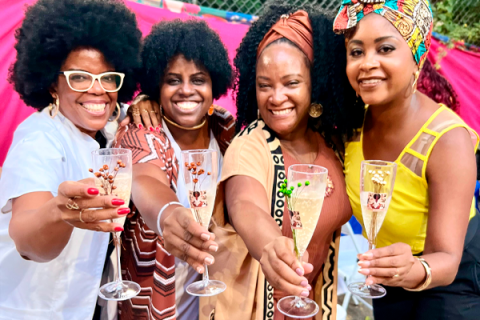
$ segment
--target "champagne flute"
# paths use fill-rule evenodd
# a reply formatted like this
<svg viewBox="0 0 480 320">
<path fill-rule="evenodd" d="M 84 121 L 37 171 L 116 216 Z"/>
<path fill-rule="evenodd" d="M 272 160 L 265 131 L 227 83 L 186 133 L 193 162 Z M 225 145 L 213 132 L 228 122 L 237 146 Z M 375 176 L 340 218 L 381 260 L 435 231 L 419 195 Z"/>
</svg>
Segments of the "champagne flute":
<svg viewBox="0 0 480 320">
<path fill-rule="evenodd" d="M 193 214 L 195 219 L 199 224 L 208 229 L 213 211 L 217 186 L 218 164 L 217 152 L 209 149 L 203 150 L 194 150 L 182 151 L 182 159 L 185 183 L 188 193 L 188 197 Z M 207 266 L 205 263 L 204 268 L 203 279 L 189 285 L 185 290 L 190 294 L 196 296 L 213 296 L 222 292 L 226 289 L 226 285 L 222 282 L 217 280 L 210 280 Z"/>
<path fill-rule="evenodd" d="M 110 149 L 100 149 L 92 152 L 93 163 L 94 169 L 89 170 L 95 174 L 95 183 L 100 192 L 100 195 L 113 195 L 125 201 L 123 207 L 128 207 L 130 199 L 132 182 L 132 154 L 131 150 L 119 148 L 112 148 Z M 130 281 L 122 280 L 121 273 L 121 264 L 120 259 L 121 247 L 120 232 L 113 232 L 113 239 L 115 246 L 117 261 L 118 272 L 116 273 L 114 281 L 106 284 L 101 287 L 99 291 L 99 296 L 106 300 L 123 301 L 136 296 L 140 292 L 141 288 L 137 283 Z M 124 224 L 126 217 L 116 219 L 112 219 L 111 222 L 116 222 Z"/>
<path fill-rule="evenodd" d="M 322 208 L 327 184 L 328 170 L 324 167 L 313 165 L 298 164 L 288 167 L 288 178 L 282 185 L 281 192 L 285 195 L 290 216 L 292 232 L 294 244 L 294 249 L 297 259 L 301 262 L 304 254 L 314 233 Z M 287 296 L 278 301 L 277 307 L 280 312 L 287 316 L 295 318 L 308 318 L 312 317 L 318 313 L 319 307 L 316 302 L 310 299 L 296 296 Z"/>
<path fill-rule="evenodd" d="M 391 200 L 396 175 L 397 165 L 392 162 L 376 160 L 370 160 L 361 162 L 360 187 L 360 200 L 361 204 L 363 221 L 369 244 L 369 250 L 375 249 L 377 235 L 383 223 Z M 386 295 L 386 288 L 376 284 L 368 286 L 363 282 L 356 282 L 348 284 L 348 289 L 354 294 L 362 297 L 371 299 L 380 298 Z"/>
</svg>

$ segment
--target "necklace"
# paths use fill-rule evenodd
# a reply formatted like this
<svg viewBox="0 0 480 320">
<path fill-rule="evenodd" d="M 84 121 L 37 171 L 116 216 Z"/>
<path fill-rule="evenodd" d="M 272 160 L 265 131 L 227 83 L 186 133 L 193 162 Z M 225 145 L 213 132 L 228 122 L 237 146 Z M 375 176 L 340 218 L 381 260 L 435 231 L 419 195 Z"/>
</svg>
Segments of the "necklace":
<svg viewBox="0 0 480 320">
<path fill-rule="evenodd" d="M 207 120 L 206 116 L 203 121 L 198 125 L 191 127 L 185 127 L 180 125 L 169 119 L 164 115 L 163 114 L 163 119 L 169 123 L 170 124 L 180 129 L 191 131 L 196 130 L 202 128 L 205 124 Z"/>
</svg>

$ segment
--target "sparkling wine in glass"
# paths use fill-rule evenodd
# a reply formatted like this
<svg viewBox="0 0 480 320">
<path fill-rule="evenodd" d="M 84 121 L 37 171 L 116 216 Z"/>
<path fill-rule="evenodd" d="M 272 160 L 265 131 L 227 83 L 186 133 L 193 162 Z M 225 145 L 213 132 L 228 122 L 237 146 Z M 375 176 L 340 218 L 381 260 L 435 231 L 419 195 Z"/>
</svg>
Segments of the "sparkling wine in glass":
<svg viewBox="0 0 480 320">
<path fill-rule="evenodd" d="M 207 149 L 192 150 L 182 151 L 182 164 L 184 172 L 184 177 L 191 209 L 197 222 L 208 230 L 213 210 L 217 187 L 218 165 L 218 156 L 216 151 Z M 189 285 L 185 290 L 190 294 L 196 296 L 213 296 L 222 292 L 226 289 L 226 285 L 221 281 L 209 279 L 208 269 L 205 263 L 204 268 L 203 279 Z"/>
<path fill-rule="evenodd" d="M 132 154 L 130 150 L 119 148 L 112 148 L 110 149 L 100 149 L 92 152 L 93 164 L 94 168 L 90 170 L 95 174 L 95 183 L 100 192 L 100 196 L 105 195 L 112 195 L 125 201 L 124 207 L 128 207 L 130 199 L 132 182 Z M 118 271 L 115 275 L 114 281 L 106 284 L 101 287 L 99 291 L 99 296 L 106 300 L 112 300 L 121 301 L 129 299 L 136 296 L 140 291 L 140 287 L 137 283 L 130 281 L 122 280 L 121 273 L 120 253 L 121 251 L 121 232 L 114 232 L 113 235 L 117 259 L 117 265 Z M 115 219 L 110 221 L 122 224 L 124 224 L 126 217 Z"/>
<path fill-rule="evenodd" d="M 363 221 L 369 244 L 369 250 L 375 249 L 376 243 L 376 239 L 387 213 L 392 196 L 396 174 L 397 165 L 392 162 L 376 160 L 370 160 L 366 161 L 362 161 L 361 167 L 360 184 L 360 200 L 361 204 Z M 380 298 L 386 295 L 386 288 L 376 284 L 367 286 L 364 282 L 356 282 L 348 284 L 348 289 L 354 294 L 362 297 L 371 299 Z"/>
<path fill-rule="evenodd" d="M 298 164 L 300 165 L 293 165 L 288 168 L 288 178 L 282 185 L 282 192 L 286 197 L 287 204 L 290 217 L 292 232 L 294 243 L 294 249 L 297 259 L 301 262 L 313 235 L 322 209 L 327 184 L 328 170 L 322 166 Z M 308 318 L 312 317 L 318 313 L 319 307 L 316 302 L 310 299 L 296 296 L 287 296 L 278 301 L 277 307 L 280 312 L 287 316 L 294 318 Z"/>
</svg>

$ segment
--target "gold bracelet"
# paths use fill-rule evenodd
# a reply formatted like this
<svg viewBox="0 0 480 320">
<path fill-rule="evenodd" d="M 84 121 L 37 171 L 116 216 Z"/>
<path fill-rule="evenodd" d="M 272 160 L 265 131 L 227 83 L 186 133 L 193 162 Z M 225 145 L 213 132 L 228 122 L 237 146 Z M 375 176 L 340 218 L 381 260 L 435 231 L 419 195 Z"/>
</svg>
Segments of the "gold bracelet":
<svg viewBox="0 0 480 320">
<path fill-rule="evenodd" d="M 417 287 L 412 289 L 404 288 L 405 290 L 413 292 L 417 292 L 425 290 L 430 284 L 432 280 L 432 274 L 431 269 L 427 261 L 421 257 L 414 257 L 417 258 L 424 268 L 426 272 L 426 278 L 424 282 L 420 285 Z"/>
</svg>

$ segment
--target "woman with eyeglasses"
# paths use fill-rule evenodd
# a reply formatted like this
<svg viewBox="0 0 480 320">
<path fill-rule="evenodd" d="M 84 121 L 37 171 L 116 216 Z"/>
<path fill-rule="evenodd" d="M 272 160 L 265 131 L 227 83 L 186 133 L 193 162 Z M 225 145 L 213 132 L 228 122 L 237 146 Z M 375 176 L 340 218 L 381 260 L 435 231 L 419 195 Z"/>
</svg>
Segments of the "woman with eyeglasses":
<svg viewBox="0 0 480 320">
<path fill-rule="evenodd" d="M 109 232 L 123 230 L 122 225 L 103 221 L 124 216 L 129 212 L 129 208 L 119 208 L 124 202 L 111 196 L 100 197 L 89 170 L 91 166 L 91 152 L 107 145 L 108 140 L 102 133 L 109 122 L 119 116 L 119 101 L 130 101 L 136 87 L 132 72 L 139 66 L 140 32 L 134 15 L 122 3 L 112 0 L 40 0 L 26 10 L 25 19 L 16 34 L 17 59 L 13 66 L 10 78 L 16 90 L 26 104 L 38 110 L 23 122 L 17 129 L 5 162 L 0 183 L 0 257 L 0 317 L 11 319 L 93 319 L 109 241 Z"/>
</svg>

